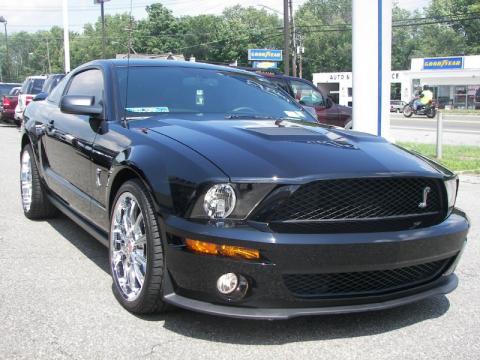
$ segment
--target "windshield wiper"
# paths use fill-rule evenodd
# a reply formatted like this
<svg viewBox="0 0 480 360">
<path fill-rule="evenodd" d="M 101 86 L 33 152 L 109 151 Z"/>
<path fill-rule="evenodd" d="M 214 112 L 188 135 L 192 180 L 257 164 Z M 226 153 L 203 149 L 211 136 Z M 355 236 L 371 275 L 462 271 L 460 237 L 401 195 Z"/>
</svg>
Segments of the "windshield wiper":
<svg viewBox="0 0 480 360">
<path fill-rule="evenodd" d="M 267 120 L 277 120 L 277 118 L 270 116 L 247 114 L 227 114 L 226 116 L 225 114 L 225 119 L 248 119 Z"/>
</svg>

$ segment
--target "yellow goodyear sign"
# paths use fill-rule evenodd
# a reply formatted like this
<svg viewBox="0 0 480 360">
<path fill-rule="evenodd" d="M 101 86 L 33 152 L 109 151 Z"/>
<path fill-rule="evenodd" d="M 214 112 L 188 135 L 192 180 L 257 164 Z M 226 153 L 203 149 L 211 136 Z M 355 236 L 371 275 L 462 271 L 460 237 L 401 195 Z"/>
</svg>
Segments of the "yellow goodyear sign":
<svg viewBox="0 0 480 360">
<path fill-rule="evenodd" d="M 442 58 L 425 58 L 423 62 L 423 69 L 426 70 L 461 69 L 463 68 L 463 57 L 446 57 Z"/>
</svg>

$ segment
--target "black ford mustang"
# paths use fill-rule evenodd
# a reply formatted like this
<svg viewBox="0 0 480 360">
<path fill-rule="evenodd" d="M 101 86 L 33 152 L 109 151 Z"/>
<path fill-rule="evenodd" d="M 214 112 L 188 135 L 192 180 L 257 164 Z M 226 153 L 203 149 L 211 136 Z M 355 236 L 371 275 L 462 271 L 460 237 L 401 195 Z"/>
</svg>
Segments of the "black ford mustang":
<svg viewBox="0 0 480 360">
<path fill-rule="evenodd" d="M 21 146 L 21 190 L 24 213 L 30 219 L 46 218 L 61 210 L 109 248 L 114 294 L 125 308 L 138 314 L 164 310 L 167 304 L 208 313 L 237 317 L 279 319 L 303 315 L 352 312 L 391 307 L 451 291 L 458 285 L 454 270 L 465 245 L 469 223 L 464 213 L 454 207 L 458 183 L 456 176 L 438 164 L 408 152 L 377 137 L 318 125 L 293 99 L 261 77 L 235 69 L 181 62 L 107 60 L 91 62 L 72 71 L 45 100 L 38 99 L 27 108 Z"/>
</svg>

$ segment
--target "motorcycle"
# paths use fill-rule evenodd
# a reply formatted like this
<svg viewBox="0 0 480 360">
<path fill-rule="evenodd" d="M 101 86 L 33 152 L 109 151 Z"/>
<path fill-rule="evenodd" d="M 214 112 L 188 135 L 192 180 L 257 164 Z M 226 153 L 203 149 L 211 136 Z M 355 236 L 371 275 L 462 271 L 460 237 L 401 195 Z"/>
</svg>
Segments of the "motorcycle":
<svg viewBox="0 0 480 360">
<path fill-rule="evenodd" d="M 428 101 L 430 102 L 425 105 L 421 105 L 417 107 L 417 110 L 414 110 L 414 103 L 415 99 L 409 102 L 403 109 L 403 115 L 408 118 L 412 116 L 413 114 L 418 115 L 425 115 L 429 118 L 434 118 L 436 115 L 437 110 L 436 109 L 435 104 L 434 106 L 433 101 Z"/>
</svg>

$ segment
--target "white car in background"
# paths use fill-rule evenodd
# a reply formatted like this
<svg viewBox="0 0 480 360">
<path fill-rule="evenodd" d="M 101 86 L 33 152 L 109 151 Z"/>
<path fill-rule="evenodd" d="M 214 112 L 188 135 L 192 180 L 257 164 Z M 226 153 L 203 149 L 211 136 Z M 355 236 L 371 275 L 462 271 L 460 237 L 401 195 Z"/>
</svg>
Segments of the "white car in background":
<svg viewBox="0 0 480 360">
<path fill-rule="evenodd" d="M 15 109 L 15 113 L 14 118 L 18 121 L 23 121 L 23 113 L 27 105 L 32 101 L 33 97 L 42 91 L 42 88 L 47 77 L 48 76 L 30 76 L 25 79 L 22 85 L 18 98 L 18 103 Z"/>
</svg>

